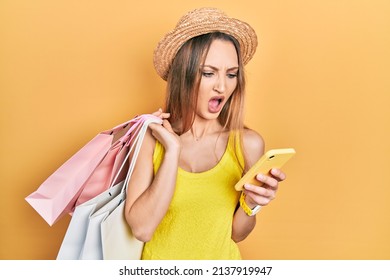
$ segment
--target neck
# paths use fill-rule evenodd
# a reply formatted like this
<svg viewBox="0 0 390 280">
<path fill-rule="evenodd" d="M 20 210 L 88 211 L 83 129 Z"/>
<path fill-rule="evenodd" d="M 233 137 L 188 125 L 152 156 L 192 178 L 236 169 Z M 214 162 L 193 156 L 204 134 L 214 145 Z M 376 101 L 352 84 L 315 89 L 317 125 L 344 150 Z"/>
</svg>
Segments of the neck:
<svg viewBox="0 0 390 280">
<path fill-rule="evenodd" d="M 216 133 L 216 132 L 220 132 L 222 127 L 221 126 L 218 121 L 219 120 L 205 120 L 198 118 L 196 118 L 190 130 L 194 140 L 198 141 L 202 140 L 205 136 Z"/>
</svg>

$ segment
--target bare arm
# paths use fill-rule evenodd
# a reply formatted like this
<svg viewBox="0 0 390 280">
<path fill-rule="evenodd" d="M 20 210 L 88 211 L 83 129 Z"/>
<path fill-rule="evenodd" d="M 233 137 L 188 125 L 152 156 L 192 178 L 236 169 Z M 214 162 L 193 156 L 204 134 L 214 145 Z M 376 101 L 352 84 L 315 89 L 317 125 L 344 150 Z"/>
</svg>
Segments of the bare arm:
<svg viewBox="0 0 390 280">
<path fill-rule="evenodd" d="M 245 163 L 246 171 L 248 171 L 253 164 L 259 159 L 264 152 L 264 142 L 261 136 L 255 132 L 250 130 L 245 130 L 243 137 L 243 142 Z M 254 228 L 256 224 L 256 216 L 249 217 L 240 206 L 236 212 L 233 219 L 232 239 L 236 242 L 244 240 Z M 248 206 L 252 208 L 253 206 L 248 203 Z"/>
<path fill-rule="evenodd" d="M 257 205 L 266 206 L 275 198 L 279 182 L 285 179 L 285 175 L 280 169 L 272 169 L 270 177 L 263 174 L 257 174 L 257 179 L 264 184 L 261 186 L 256 186 L 248 184 L 244 185 L 244 191 L 246 195 L 245 200 L 246 204 L 251 208 L 253 208 Z M 243 137 L 244 154 L 246 166 L 246 172 L 264 153 L 264 142 L 261 136 L 254 131 L 246 130 Z M 254 228 L 256 224 L 256 216 L 248 216 L 240 206 L 236 212 L 233 219 L 232 239 L 236 242 L 240 242 L 246 238 Z"/>
<path fill-rule="evenodd" d="M 164 119 L 163 125 L 153 124 L 150 125 L 141 148 L 131 179 L 128 186 L 125 208 L 125 217 L 132 230 L 135 237 L 140 240 L 145 242 L 151 239 L 155 230 L 165 215 L 171 201 L 175 188 L 181 145 L 178 137 L 173 131 L 168 121 Z M 153 155 L 156 139 L 161 142 L 165 149 L 165 155 L 161 165 L 155 176 L 153 170 Z"/>
</svg>

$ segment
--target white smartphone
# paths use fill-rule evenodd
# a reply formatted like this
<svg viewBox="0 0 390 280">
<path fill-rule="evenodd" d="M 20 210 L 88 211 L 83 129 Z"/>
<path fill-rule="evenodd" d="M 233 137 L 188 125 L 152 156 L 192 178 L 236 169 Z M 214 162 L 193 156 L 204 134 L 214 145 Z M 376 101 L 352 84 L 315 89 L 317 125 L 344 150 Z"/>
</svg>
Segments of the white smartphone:
<svg viewBox="0 0 390 280">
<path fill-rule="evenodd" d="M 270 172 L 272 168 L 281 168 L 287 161 L 291 159 L 296 152 L 293 148 L 286 148 L 282 149 L 275 149 L 267 151 L 250 169 L 236 184 L 234 188 L 238 191 L 243 191 L 243 185 L 247 183 L 260 186 L 262 183 L 255 178 L 257 174 L 261 173 L 266 175 Z"/>
</svg>

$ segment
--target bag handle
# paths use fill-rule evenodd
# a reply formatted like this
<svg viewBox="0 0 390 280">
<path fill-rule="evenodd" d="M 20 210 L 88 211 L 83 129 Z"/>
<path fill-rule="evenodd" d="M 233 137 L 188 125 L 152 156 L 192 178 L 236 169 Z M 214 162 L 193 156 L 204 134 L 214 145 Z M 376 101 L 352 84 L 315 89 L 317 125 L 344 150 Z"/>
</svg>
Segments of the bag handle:
<svg viewBox="0 0 390 280">
<path fill-rule="evenodd" d="M 153 119 L 157 121 L 155 122 L 160 122 L 159 119 L 161 120 L 161 119 L 151 114 L 141 114 L 143 115 L 139 115 L 132 119 L 126 122 L 116 126 L 110 130 L 103 132 L 108 134 L 113 135 L 117 134 L 128 126 L 131 125 L 131 127 L 127 130 L 125 134 L 118 139 L 117 142 L 120 142 L 128 144 L 127 145 L 133 140 L 135 135 L 137 135 L 143 123 L 148 119 Z M 132 135 L 132 137 L 128 136 Z"/>
<path fill-rule="evenodd" d="M 129 150 L 124 159 L 114 179 L 111 184 L 110 189 L 118 178 L 128 159 L 133 150 L 135 149 L 135 151 L 129 167 L 129 171 L 127 173 L 124 183 L 122 191 L 124 191 L 126 187 L 130 177 L 134 169 L 135 165 L 142 143 L 148 127 L 150 123 L 162 124 L 162 119 L 153 115 L 149 114 L 145 114 L 137 117 L 137 123 L 132 126 L 134 133 L 129 137 L 125 135 L 120 139 L 127 137 L 127 141 L 125 141 L 126 145 L 131 145 Z"/>
<path fill-rule="evenodd" d="M 151 115 L 152 117 L 143 115 L 145 118 L 140 132 L 137 135 L 137 139 L 135 140 L 136 144 L 134 154 L 132 159 L 130 163 L 129 170 L 125 179 L 122 191 L 126 191 L 127 186 L 134 169 L 137 160 L 143 141 L 145 135 L 149 124 L 154 123 L 162 124 L 162 119 L 159 118 L 153 115 Z"/>
<path fill-rule="evenodd" d="M 139 115 L 127 121 L 112 128 L 108 130 L 103 131 L 102 133 L 111 135 L 115 135 L 117 134 L 126 128 L 130 125 L 133 124 L 133 126 L 136 125 L 136 126 L 142 122 L 142 116 L 144 115 Z"/>
</svg>

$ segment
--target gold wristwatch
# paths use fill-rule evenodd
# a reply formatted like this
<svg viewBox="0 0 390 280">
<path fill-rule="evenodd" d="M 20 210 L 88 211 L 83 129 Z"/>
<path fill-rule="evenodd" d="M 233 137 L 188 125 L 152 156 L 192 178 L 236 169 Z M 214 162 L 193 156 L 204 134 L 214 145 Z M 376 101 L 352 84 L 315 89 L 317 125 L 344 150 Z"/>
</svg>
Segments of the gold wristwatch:
<svg viewBox="0 0 390 280">
<path fill-rule="evenodd" d="M 245 196 L 246 196 L 244 192 L 242 192 L 240 198 L 240 205 L 241 207 L 248 216 L 253 216 L 257 214 L 260 211 L 261 207 L 260 205 L 256 205 L 255 207 L 251 209 L 246 203 L 245 200 Z"/>
</svg>

